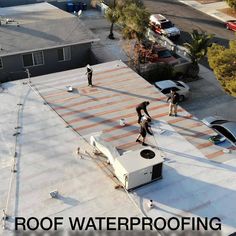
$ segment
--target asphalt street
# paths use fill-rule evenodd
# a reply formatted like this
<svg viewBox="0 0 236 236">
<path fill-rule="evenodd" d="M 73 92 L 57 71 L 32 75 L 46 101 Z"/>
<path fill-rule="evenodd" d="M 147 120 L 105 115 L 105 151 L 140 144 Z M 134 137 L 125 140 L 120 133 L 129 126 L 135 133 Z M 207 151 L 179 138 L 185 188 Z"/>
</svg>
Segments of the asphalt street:
<svg viewBox="0 0 236 236">
<path fill-rule="evenodd" d="M 207 32 L 209 34 L 214 34 L 215 36 L 212 41 L 228 47 L 228 41 L 236 38 L 234 32 L 226 30 L 223 23 L 214 18 L 181 3 L 175 0 L 144 0 L 144 3 L 150 13 L 158 13 L 162 14 L 172 21 L 175 25 L 177 27 L 181 30 L 181 37 L 177 43 L 182 44 L 185 42 L 189 41 L 190 37 L 189 33 L 194 29 L 202 30 Z"/>
<path fill-rule="evenodd" d="M 195 116 L 201 119 L 207 116 L 214 115 L 218 115 L 230 120 L 236 120 L 236 104 L 235 99 L 224 92 L 216 79 L 209 76 L 202 76 L 202 79 L 189 83 L 191 89 L 189 98 L 180 105 L 183 107 Z M 115 27 L 115 34 L 116 40 L 109 40 L 108 38 L 110 23 L 106 21 L 102 15 L 97 11 L 88 11 L 81 18 L 92 31 L 95 34 L 101 39 L 99 42 L 93 44 L 92 49 L 94 54 L 98 57 L 100 62 L 105 62 L 120 59 L 125 60 L 123 53 L 121 37 L 119 33 L 119 28 Z M 224 29 L 223 24 L 212 18 L 198 11 L 189 8 L 182 4 L 176 3 L 180 12 L 185 12 L 191 15 L 195 14 L 195 18 L 199 20 L 202 16 L 204 23 L 208 18 L 208 21 L 216 22 L 219 26 L 215 26 L 221 34 L 230 35 L 233 39 L 235 34 Z M 188 30 L 191 32 L 193 24 L 197 25 L 197 21 L 192 23 L 183 18 L 178 21 L 189 26 Z M 152 12 L 155 12 L 159 5 L 158 1 L 148 1 L 148 3 L 152 2 L 153 7 Z M 167 5 L 163 0 L 162 4 L 167 8 L 168 7 L 174 12 L 172 4 Z M 179 23 L 175 22 L 175 18 L 170 17 L 180 28 Z M 205 23 L 204 24 L 207 28 L 211 29 L 212 28 Z"/>
<path fill-rule="evenodd" d="M 235 40 L 235 33 L 231 31 L 225 30 L 224 23 L 208 15 L 194 9 L 181 3 L 176 0 L 145 0 L 144 2 L 150 13 L 158 13 L 162 14 L 172 21 L 181 31 L 181 36 L 177 43 L 178 44 L 182 44 L 190 40 L 190 34 L 194 28 L 195 29 L 206 31 L 209 34 L 214 34 L 215 36 L 212 41 L 225 46 L 228 46 L 229 40 Z M 227 119 L 232 120 L 236 120 L 235 108 L 236 108 L 235 98 L 228 95 L 223 91 L 221 87 L 215 79 L 207 78 L 203 78 L 203 79 L 189 83 L 191 90 L 190 97 L 181 105 L 191 113 L 201 119 L 207 116 L 214 115 L 222 116 Z M 201 64 L 209 68 L 209 66 L 206 58 L 200 62 Z"/>
</svg>

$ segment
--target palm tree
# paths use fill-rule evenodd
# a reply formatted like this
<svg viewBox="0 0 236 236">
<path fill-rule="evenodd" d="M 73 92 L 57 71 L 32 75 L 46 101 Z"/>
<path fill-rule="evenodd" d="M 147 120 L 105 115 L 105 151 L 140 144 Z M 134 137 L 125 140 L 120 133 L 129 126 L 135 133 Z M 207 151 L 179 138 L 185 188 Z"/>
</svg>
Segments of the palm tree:
<svg viewBox="0 0 236 236">
<path fill-rule="evenodd" d="M 194 78 L 196 78 L 199 72 L 199 67 L 198 63 L 207 53 L 207 49 L 210 45 L 211 46 L 210 40 L 212 39 L 214 35 L 212 34 L 209 35 L 205 32 L 203 31 L 199 33 L 198 30 L 195 29 L 191 34 L 191 39 L 193 40 L 189 43 L 184 43 L 184 45 L 188 50 L 188 54 L 192 62 L 192 66 L 189 69 L 188 74 Z"/>
</svg>

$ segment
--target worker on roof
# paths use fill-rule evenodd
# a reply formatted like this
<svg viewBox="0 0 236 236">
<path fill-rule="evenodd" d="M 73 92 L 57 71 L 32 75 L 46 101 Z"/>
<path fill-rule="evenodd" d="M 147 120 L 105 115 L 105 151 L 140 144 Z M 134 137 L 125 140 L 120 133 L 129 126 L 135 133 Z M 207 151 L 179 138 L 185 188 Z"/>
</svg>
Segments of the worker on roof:
<svg viewBox="0 0 236 236">
<path fill-rule="evenodd" d="M 143 111 L 148 117 L 149 118 L 151 119 L 151 117 L 148 112 L 147 110 L 147 106 L 151 103 L 149 101 L 145 101 L 141 103 L 136 107 L 136 111 L 138 115 L 138 123 L 142 122 L 141 121 L 142 115 L 141 111 L 143 110 Z"/>
<path fill-rule="evenodd" d="M 153 135 L 153 133 L 149 130 L 151 119 L 149 118 L 145 119 L 144 118 L 140 124 L 140 132 L 136 140 L 136 142 L 142 142 L 139 140 L 141 136 L 143 139 L 142 144 L 143 146 L 147 146 L 147 143 L 146 145 L 145 140 L 147 133 L 151 135 Z"/>
<path fill-rule="evenodd" d="M 167 102 L 171 101 L 170 102 L 169 107 L 169 116 L 173 116 L 172 115 L 174 111 L 174 116 L 177 116 L 178 102 L 179 104 L 180 97 L 178 93 L 173 89 L 171 89 L 171 94 L 169 98 L 168 96 Z"/>
<path fill-rule="evenodd" d="M 87 72 L 86 73 L 88 77 L 88 86 L 92 86 L 90 87 L 94 86 L 92 85 L 92 81 L 93 69 L 92 68 L 88 63 L 87 68 Z"/>
</svg>

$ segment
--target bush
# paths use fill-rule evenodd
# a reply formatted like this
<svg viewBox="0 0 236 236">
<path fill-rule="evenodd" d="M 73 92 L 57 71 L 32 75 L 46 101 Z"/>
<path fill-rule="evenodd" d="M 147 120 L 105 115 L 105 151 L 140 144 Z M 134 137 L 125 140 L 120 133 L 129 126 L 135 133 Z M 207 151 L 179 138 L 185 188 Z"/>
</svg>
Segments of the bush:
<svg viewBox="0 0 236 236">
<path fill-rule="evenodd" d="M 236 8 L 236 0 L 226 0 L 227 3 L 235 12 Z"/>
<path fill-rule="evenodd" d="M 211 48 L 208 49 L 208 61 L 211 68 L 213 69 L 214 73 L 222 86 L 226 92 L 233 96 L 236 96 L 236 40 L 232 41 L 230 41 L 230 47 L 228 48 L 215 44 L 213 44 Z"/>
</svg>

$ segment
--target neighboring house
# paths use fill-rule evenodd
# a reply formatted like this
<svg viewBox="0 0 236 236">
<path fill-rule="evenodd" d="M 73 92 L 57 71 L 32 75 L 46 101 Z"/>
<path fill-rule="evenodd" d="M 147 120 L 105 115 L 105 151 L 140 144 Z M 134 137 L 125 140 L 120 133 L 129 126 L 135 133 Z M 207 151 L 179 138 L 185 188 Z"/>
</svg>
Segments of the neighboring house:
<svg viewBox="0 0 236 236">
<path fill-rule="evenodd" d="M 49 2 L 49 3 L 61 8 L 64 9 L 66 8 L 66 3 L 71 1 L 69 0 L 0 0 L 0 7 L 7 7 L 20 5 L 31 4 L 43 2 Z M 87 4 L 90 5 L 91 0 L 82 0 L 80 1 L 73 1 L 76 2 L 82 2 Z"/>
<path fill-rule="evenodd" d="M 4 8 L 0 8 L 1 23 L 0 26 L 0 82 L 23 78 L 27 77 L 26 69 L 30 71 L 31 76 L 35 76 L 84 66 L 88 63 L 91 63 L 92 58 L 90 53 L 91 43 L 98 40 L 84 25 L 77 17 L 58 8 L 47 3 L 39 3 L 35 4 Z"/>
</svg>

